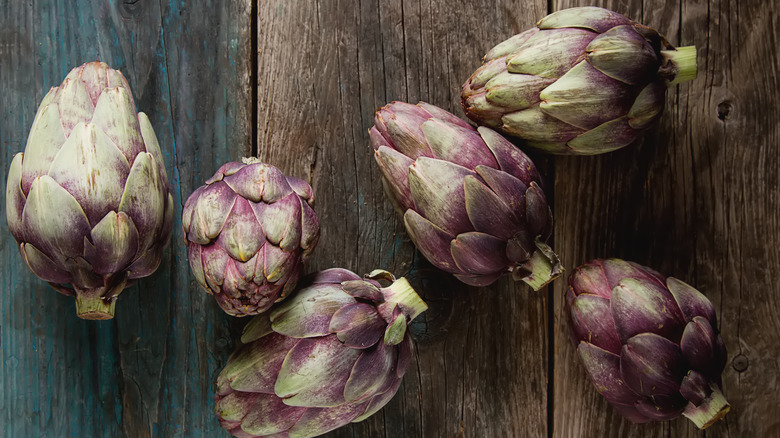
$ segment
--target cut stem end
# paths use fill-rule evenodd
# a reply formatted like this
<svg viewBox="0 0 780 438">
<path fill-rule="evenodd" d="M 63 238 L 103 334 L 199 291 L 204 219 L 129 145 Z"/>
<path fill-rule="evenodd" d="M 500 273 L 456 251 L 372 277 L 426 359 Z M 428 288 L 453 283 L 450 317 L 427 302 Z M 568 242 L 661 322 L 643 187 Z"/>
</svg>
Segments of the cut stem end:
<svg viewBox="0 0 780 438">
<path fill-rule="evenodd" d="M 705 429 L 724 417 L 730 410 L 730 406 L 719 388 L 715 385 L 711 385 L 712 392 L 709 397 L 704 400 L 699 406 L 694 406 L 691 402 L 682 414 L 692 421 L 700 429 Z"/>
<path fill-rule="evenodd" d="M 114 316 L 116 298 L 104 299 L 100 296 L 76 295 L 76 312 L 78 317 L 89 320 L 103 320 L 112 319 Z"/>
<path fill-rule="evenodd" d="M 669 86 L 692 80 L 697 77 L 697 55 L 695 46 L 680 47 L 675 50 L 668 50 L 660 51 L 664 60 L 664 67 L 661 69 L 667 69 L 672 77 L 669 83 Z"/>
<path fill-rule="evenodd" d="M 538 249 L 534 252 L 530 259 L 512 271 L 514 280 L 521 280 L 537 291 L 561 275 L 564 271 L 558 257 L 547 244 L 537 240 L 536 245 Z"/>
<path fill-rule="evenodd" d="M 398 278 L 390 285 L 382 289 L 386 303 L 389 303 L 392 310 L 397 304 L 403 313 L 408 317 L 410 321 L 417 317 L 421 313 L 428 309 L 427 304 L 423 301 L 405 278 Z"/>
</svg>

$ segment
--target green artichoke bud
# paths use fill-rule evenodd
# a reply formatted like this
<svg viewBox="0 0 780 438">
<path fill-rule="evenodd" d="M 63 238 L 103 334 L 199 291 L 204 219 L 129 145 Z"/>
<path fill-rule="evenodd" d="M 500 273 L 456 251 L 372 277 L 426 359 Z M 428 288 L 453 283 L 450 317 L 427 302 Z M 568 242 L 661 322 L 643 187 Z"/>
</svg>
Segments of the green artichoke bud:
<svg viewBox="0 0 780 438">
<path fill-rule="evenodd" d="M 667 278 L 648 268 L 618 259 L 592 261 L 577 268 L 570 276 L 567 303 L 571 336 L 580 358 L 596 388 L 622 416 L 633 422 L 640 423 L 672 419 L 684 415 L 703 430 L 727 414 L 730 407 L 721 391 L 721 375 L 727 359 L 724 343 L 718 332 L 714 306 L 705 296 L 692 287 L 672 277 Z"/>
<path fill-rule="evenodd" d="M 348 270 L 335 268 L 319 272 L 302 280 L 303 285 L 292 295 L 269 312 L 255 317 L 245 328 L 241 345 L 233 354 L 217 379 L 216 413 L 222 426 L 236 437 L 271 437 L 300 438 L 317 436 L 352 422 L 362 421 L 382 408 L 396 394 L 413 354 L 406 325 L 428 308 L 404 278 L 396 279 L 387 271 L 376 270 L 363 279 Z M 390 284 L 384 287 L 378 279 Z"/>
<path fill-rule="evenodd" d="M 90 62 L 72 70 L 60 86 L 52 88 L 44 98 L 34 119 L 25 150 L 14 157 L 7 180 L 6 207 L 8 225 L 26 263 L 32 272 L 63 294 L 75 297 L 77 316 L 86 319 L 111 319 L 114 314 L 115 301 L 124 288 L 153 273 L 161 262 L 162 252 L 169 240 L 173 218 L 173 204 L 160 147 L 148 118 L 144 113 L 137 113 L 129 86 L 123 75 L 102 62 Z"/>
<path fill-rule="evenodd" d="M 666 88 L 671 85 L 694 79 L 697 73 L 695 46 L 675 48 L 655 30 L 637 23 L 615 12 L 596 7 L 580 7 L 558 11 L 540 20 L 536 27 L 519 34 L 497 45 L 484 56 L 483 63 L 464 84 L 461 95 L 463 108 L 468 117 L 478 123 L 525 140 L 529 146 L 551 153 L 592 155 L 612 151 L 632 143 L 659 118 L 663 111 Z"/>
<path fill-rule="evenodd" d="M 278 169 L 253 158 L 245 158 L 243 163 L 231 162 L 224 165 L 202 186 L 192 193 L 185 205 L 182 220 L 190 267 L 199 284 L 214 297 L 225 312 L 234 316 L 256 315 L 269 309 L 274 302 L 282 299 L 293 290 L 301 273 L 304 261 L 315 247 L 319 237 L 319 221 L 311 206 L 314 201 L 313 190 L 305 181 L 285 175 Z"/>
</svg>

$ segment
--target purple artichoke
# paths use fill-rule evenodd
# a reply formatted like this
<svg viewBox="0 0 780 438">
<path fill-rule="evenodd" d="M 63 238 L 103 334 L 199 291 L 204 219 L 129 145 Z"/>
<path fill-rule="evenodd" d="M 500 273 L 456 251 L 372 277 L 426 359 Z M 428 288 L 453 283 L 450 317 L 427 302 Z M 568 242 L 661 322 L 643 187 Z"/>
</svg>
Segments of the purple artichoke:
<svg viewBox="0 0 780 438">
<path fill-rule="evenodd" d="M 593 384 L 618 412 L 631 421 L 638 423 L 673 419 L 683 414 L 703 430 L 725 415 L 731 408 L 721 392 L 721 376 L 727 357 L 724 343 L 718 333 L 714 306 L 705 296 L 692 287 L 672 277 L 667 278 L 652 270 L 637 264 L 616 259 L 593 261 L 577 268 L 570 277 L 567 296 L 572 340 Z"/>
<path fill-rule="evenodd" d="M 137 113 L 129 86 L 123 75 L 102 62 L 90 62 L 73 69 L 59 86 L 51 89 L 41 103 L 32 125 L 25 150 L 14 157 L 8 176 L 6 194 L 6 211 L 9 228 L 27 265 L 32 272 L 63 294 L 75 297 L 77 316 L 86 319 L 109 319 L 113 317 L 117 296 L 138 279 L 151 275 L 160 264 L 164 247 L 168 244 L 173 222 L 173 199 L 170 193 L 162 153 L 148 117 L 143 113 Z"/>
<path fill-rule="evenodd" d="M 376 270 L 363 279 L 346 269 L 329 269 L 309 276 L 295 293 L 268 313 L 255 317 L 245 328 L 241 345 L 233 354 L 217 379 L 216 413 L 222 426 L 236 437 L 276 437 L 293 438 L 317 436 L 352 422 L 362 421 L 382 408 L 396 394 L 411 358 L 411 343 L 406 329 L 408 324 L 427 307 L 404 278 L 396 279 L 387 271 Z M 383 287 L 378 280 L 391 282 Z"/>
<path fill-rule="evenodd" d="M 225 312 L 234 316 L 256 315 L 265 311 L 293 290 L 302 271 L 303 263 L 315 247 L 319 237 L 319 221 L 311 206 L 314 200 L 313 190 L 304 180 L 284 175 L 278 168 L 248 157 L 243 163 L 233 162 L 225 164 L 206 183 L 191 194 L 183 210 L 183 230 L 191 269 L 199 284 L 214 297 Z"/>
<path fill-rule="evenodd" d="M 374 125 L 369 132 L 376 160 L 381 170 L 386 193 L 403 216 L 406 229 L 419 251 L 436 267 L 452 274 L 467 285 L 488 286 L 505 273 L 511 272 L 516 281 L 521 279 L 537 290 L 561 274 L 562 269 L 556 255 L 546 243 L 552 231 L 552 215 L 541 187 L 541 178 L 532 161 L 521 151 L 497 133 L 485 127 L 477 129 L 443 109 L 422 102 L 417 105 L 394 102 L 377 111 Z"/>
<path fill-rule="evenodd" d="M 657 31 L 637 23 L 617 13 L 597 7 L 580 7 L 558 11 L 540 20 L 536 27 L 515 36 L 497 45 L 484 56 L 483 63 L 464 84 L 461 96 L 464 110 L 469 117 L 478 123 L 522 139 L 530 146 L 555 154 L 599 154 L 620 148 L 633 142 L 659 118 L 663 110 L 666 88 L 670 85 L 694 79 L 697 71 L 695 47 L 674 48 Z"/>
</svg>

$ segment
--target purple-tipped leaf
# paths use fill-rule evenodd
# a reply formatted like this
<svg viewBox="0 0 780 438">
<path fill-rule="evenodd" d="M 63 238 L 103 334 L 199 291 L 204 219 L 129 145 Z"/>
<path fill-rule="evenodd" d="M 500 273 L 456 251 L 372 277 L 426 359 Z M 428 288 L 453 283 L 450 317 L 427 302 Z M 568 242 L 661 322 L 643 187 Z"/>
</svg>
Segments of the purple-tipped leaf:
<svg viewBox="0 0 780 438">
<path fill-rule="evenodd" d="M 346 346 L 358 349 L 363 349 L 371 347 L 383 336 L 387 323 L 381 317 L 374 306 L 363 303 L 355 303 L 343 307 L 334 313 L 330 323 L 329 330 L 337 334 L 338 339 Z"/>
<path fill-rule="evenodd" d="M 345 404 L 344 387 L 350 375 L 352 366 L 361 354 L 361 350 L 344 347 L 334 334 L 316 339 L 301 339 L 288 353 L 279 372 L 274 389 L 276 395 L 284 399 L 285 404 L 292 406 L 323 407 L 334 407 Z"/>
<path fill-rule="evenodd" d="M 679 386 L 685 372 L 685 363 L 678 345 L 659 335 L 652 333 L 642 333 L 631 338 L 623 345 L 620 356 L 620 365 L 621 375 L 628 386 L 636 393 L 648 396 L 675 394 L 679 392 Z"/>
</svg>

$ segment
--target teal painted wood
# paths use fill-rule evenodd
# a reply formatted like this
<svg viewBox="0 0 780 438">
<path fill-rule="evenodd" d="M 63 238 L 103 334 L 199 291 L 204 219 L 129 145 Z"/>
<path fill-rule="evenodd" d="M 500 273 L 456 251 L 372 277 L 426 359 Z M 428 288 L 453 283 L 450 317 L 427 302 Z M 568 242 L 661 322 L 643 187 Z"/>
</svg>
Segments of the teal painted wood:
<svg viewBox="0 0 780 438">
<path fill-rule="evenodd" d="M 191 279 L 181 236 L 181 205 L 190 192 L 210 176 L 222 162 L 249 155 L 252 136 L 250 71 L 251 67 L 250 2 L 235 0 L 151 2 L 94 1 L 27 1 L 1 0 L 0 7 L 0 93 L 4 97 L 0 122 L 0 166 L 6 172 L 15 153 L 22 151 L 39 102 L 49 87 L 58 85 L 71 68 L 97 58 L 122 71 L 130 82 L 138 109 L 150 117 L 163 151 L 176 205 L 174 235 L 158 272 L 125 291 L 119 298 L 114 320 L 95 322 L 77 319 L 72 299 L 59 294 L 31 274 L 22 261 L 2 215 L 0 241 L 2 280 L 0 295 L 2 359 L 0 363 L 0 429 L 6 437 L 75 437 L 218 436 L 223 434 L 213 415 L 214 379 L 232 349 L 232 341 L 243 322 L 225 315 Z"/>
</svg>

